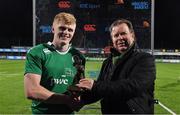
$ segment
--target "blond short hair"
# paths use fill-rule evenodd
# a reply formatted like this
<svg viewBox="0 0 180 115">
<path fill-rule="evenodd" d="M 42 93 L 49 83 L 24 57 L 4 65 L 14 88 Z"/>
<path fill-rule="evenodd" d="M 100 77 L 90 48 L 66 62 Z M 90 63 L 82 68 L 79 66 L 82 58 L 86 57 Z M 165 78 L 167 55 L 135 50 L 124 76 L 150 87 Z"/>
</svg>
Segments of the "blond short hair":
<svg viewBox="0 0 180 115">
<path fill-rule="evenodd" d="M 66 24 L 70 25 L 71 24 L 76 24 L 76 19 L 73 14 L 68 13 L 64 12 L 62 12 L 58 14 L 54 17 L 54 19 L 53 23 L 58 23 L 62 21 Z"/>
</svg>

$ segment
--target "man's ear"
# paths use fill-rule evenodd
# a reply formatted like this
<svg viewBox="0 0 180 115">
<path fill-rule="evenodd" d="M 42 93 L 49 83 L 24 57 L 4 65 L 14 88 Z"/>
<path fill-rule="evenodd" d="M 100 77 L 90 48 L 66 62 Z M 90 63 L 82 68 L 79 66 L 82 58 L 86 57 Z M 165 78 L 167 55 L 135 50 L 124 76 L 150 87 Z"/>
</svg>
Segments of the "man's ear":
<svg viewBox="0 0 180 115">
<path fill-rule="evenodd" d="M 134 41 L 136 41 L 135 33 L 133 32 L 131 33 L 133 38 L 134 38 Z"/>
<path fill-rule="evenodd" d="M 52 33 L 54 33 L 54 28 L 52 26 L 51 29 Z"/>
</svg>

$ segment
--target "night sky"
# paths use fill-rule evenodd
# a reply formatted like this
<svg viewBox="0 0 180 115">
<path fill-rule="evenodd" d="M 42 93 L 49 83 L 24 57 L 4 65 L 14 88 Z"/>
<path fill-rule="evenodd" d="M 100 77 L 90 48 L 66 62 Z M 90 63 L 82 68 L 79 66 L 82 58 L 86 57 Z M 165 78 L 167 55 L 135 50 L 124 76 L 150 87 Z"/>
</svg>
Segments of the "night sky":
<svg viewBox="0 0 180 115">
<path fill-rule="evenodd" d="M 25 44 L 29 46 L 32 46 L 32 0 L 1 0 L 0 7 L 0 22 L 1 26 L 0 39 L 0 47 L 4 47 L 4 48 L 13 46 L 14 45 L 21 45 Z"/>
<path fill-rule="evenodd" d="M 4 47 L 5 48 L 10 47 L 14 45 L 19 45 L 23 46 L 24 45 L 28 46 L 32 46 L 32 0 L 1 0 L 0 9 L 0 22 L 1 26 L 0 33 L 0 47 Z M 155 30 L 155 49 L 165 48 L 166 49 L 176 49 L 174 48 L 180 49 L 180 39 L 180 10 L 179 6 L 180 2 L 179 0 L 155 0 Z"/>
<path fill-rule="evenodd" d="M 160 48 L 173 49 L 175 48 L 180 49 L 180 6 L 180 1 L 178 0 L 155 0 L 155 20 L 155 48 Z"/>
</svg>

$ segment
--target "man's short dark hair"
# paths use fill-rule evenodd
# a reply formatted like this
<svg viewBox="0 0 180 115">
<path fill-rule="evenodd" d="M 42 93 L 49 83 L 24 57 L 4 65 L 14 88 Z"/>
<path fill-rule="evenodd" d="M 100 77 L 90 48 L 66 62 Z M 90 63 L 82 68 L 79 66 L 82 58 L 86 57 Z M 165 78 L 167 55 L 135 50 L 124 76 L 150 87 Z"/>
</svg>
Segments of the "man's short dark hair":
<svg viewBox="0 0 180 115">
<path fill-rule="evenodd" d="M 119 19 L 115 21 L 114 21 L 109 28 L 110 34 L 112 32 L 112 28 L 116 26 L 124 23 L 127 24 L 128 28 L 129 28 L 130 32 L 134 32 L 133 26 L 131 22 L 129 20 L 123 19 Z"/>
</svg>

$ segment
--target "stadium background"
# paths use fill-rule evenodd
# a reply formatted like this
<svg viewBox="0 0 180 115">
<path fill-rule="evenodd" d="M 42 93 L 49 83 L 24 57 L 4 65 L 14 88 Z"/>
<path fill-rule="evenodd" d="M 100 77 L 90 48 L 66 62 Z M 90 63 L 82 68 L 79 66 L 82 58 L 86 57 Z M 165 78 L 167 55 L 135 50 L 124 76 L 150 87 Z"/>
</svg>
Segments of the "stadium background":
<svg viewBox="0 0 180 115">
<path fill-rule="evenodd" d="M 93 0 L 65 0 L 61 1 L 55 0 L 38 0 L 40 1 L 36 1 L 35 5 L 36 21 L 36 43 L 46 42 L 52 38 L 51 29 L 52 20 L 55 14 L 59 12 L 64 12 L 62 11 L 73 13 L 77 19 L 77 30 L 74 38 L 72 43 L 76 46 L 82 48 L 102 48 L 106 47 L 110 43 L 110 39 L 108 29 L 110 25 L 115 19 L 120 18 L 125 18 L 131 20 L 134 24 L 135 29 L 138 40 L 139 43 L 141 48 L 150 48 L 151 39 L 151 30 L 150 26 L 151 22 L 151 1 L 149 0 L 126 0 L 126 1 L 122 3 L 117 1 Z M 142 23 L 146 23 L 146 25 L 144 24 Z"/>
<path fill-rule="evenodd" d="M 25 0 L 27 1 L 22 0 L 18 0 L 14 1 L 10 0 L 2 0 L 0 6 L 0 16 L 1 14 L 0 22 L 1 26 L 0 39 L 0 47 L 3 48 L 11 48 L 11 46 L 32 46 L 33 43 L 32 38 L 33 37 L 32 32 L 32 0 Z M 167 1 L 161 0 L 155 0 L 155 41 L 159 41 L 154 43 L 156 49 L 170 49 L 179 48 L 179 43 L 176 41 L 179 41 L 178 37 L 180 32 L 180 21 L 179 23 L 180 17 L 180 12 L 179 14 L 180 9 L 179 7 L 180 1 L 176 0 L 165 0 Z M 102 12 L 101 16 L 102 15 L 106 16 L 107 12 Z M 106 2 L 106 0 L 99 0 L 99 1 L 103 1 L 102 3 Z M 94 0 L 83 0 L 86 1 L 96 1 Z M 112 1 L 117 2 L 114 0 L 107 0 L 108 1 Z M 39 1 L 44 1 L 42 0 L 36 0 Z M 124 0 L 127 1 L 129 0 Z"/>
<path fill-rule="evenodd" d="M 104 48 L 111 44 L 110 43 L 108 28 L 112 21 L 120 17 L 130 19 L 133 23 L 140 48 L 147 50 L 151 49 L 152 26 L 154 26 L 154 44 L 155 51 L 154 55 L 156 56 L 157 61 L 180 63 L 180 49 L 178 40 L 180 28 L 179 17 L 179 10 L 178 5 L 179 1 L 176 0 L 170 1 L 155 0 L 155 4 L 154 25 L 152 25 L 151 15 L 151 6 L 152 4 L 150 0 L 77 0 L 36 0 L 36 31 L 35 42 L 38 44 L 44 42 L 51 41 L 51 37 L 52 35 L 50 29 L 52 19 L 57 12 L 65 11 L 73 13 L 77 17 L 78 27 L 74 39 L 73 44 L 81 49 L 79 50 L 87 52 L 84 54 L 90 57 L 99 57 L 105 56 Z M 4 0 L 0 6 L 1 19 L 0 46 L 0 59 L 24 59 L 27 51 L 34 44 L 33 41 L 33 2 L 30 0 L 25 1 L 21 0 L 16 1 Z M 171 98 L 178 93 L 171 94 L 178 91 L 180 75 L 179 71 L 173 71 L 173 69 L 177 70 L 180 66 L 177 64 L 173 65 L 161 64 L 157 63 L 157 67 L 159 71 L 157 76 L 162 79 L 158 81 L 162 85 L 156 86 L 156 96 L 163 100 L 164 98 L 166 105 L 171 106 L 170 101 L 167 96 L 164 97 L 162 92 L 163 88 L 170 89 L 167 91 L 170 99 Z M 24 60 L 15 61 L 13 60 L 0 60 L 0 82 L 4 84 L 9 81 L 3 82 L 4 76 L 16 76 L 18 81 L 22 82 Z M 86 72 L 90 77 L 97 76 L 101 63 L 102 62 L 97 62 L 96 67 L 89 68 Z M 6 109 L 1 109 L 5 105 L 2 99 L 7 100 L 9 99 L 2 96 L 8 95 L 8 91 L 6 91 L 1 95 L 0 106 L 0 113 L 7 113 Z M 178 105 L 179 100 L 178 97 L 171 109 L 177 113 L 180 113 L 177 109 Z M 167 75 L 174 76 L 173 78 L 165 77 L 163 71 L 168 71 L 177 75 Z M 156 113 L 166 113 L 166 112 L 158 109 Z M 18 71 L 20 70 L 20 76 L 12 73 Z M 29 113 L 26 111 L 18 111 L 14 113 Z M 166 66 L 171 67 L 167 70 L 161 66 Z M 92 58 L 90 62 L 89 67 L 93 64 Z M 2 92 L 5 90 L 1 86 L 0 91 Z M 30 102 L 23 101 L 28 105 Z M 15 68 L 18 64 L 20 68 Z M 24 87 L 19 86 L 21 90 Z M 20 90 L 21 94 L 24 91 Z M 165 81 L 168 84 L 164 84 Z M 12 105 L 11 109 L 14 108 Z"/>
</svg>

